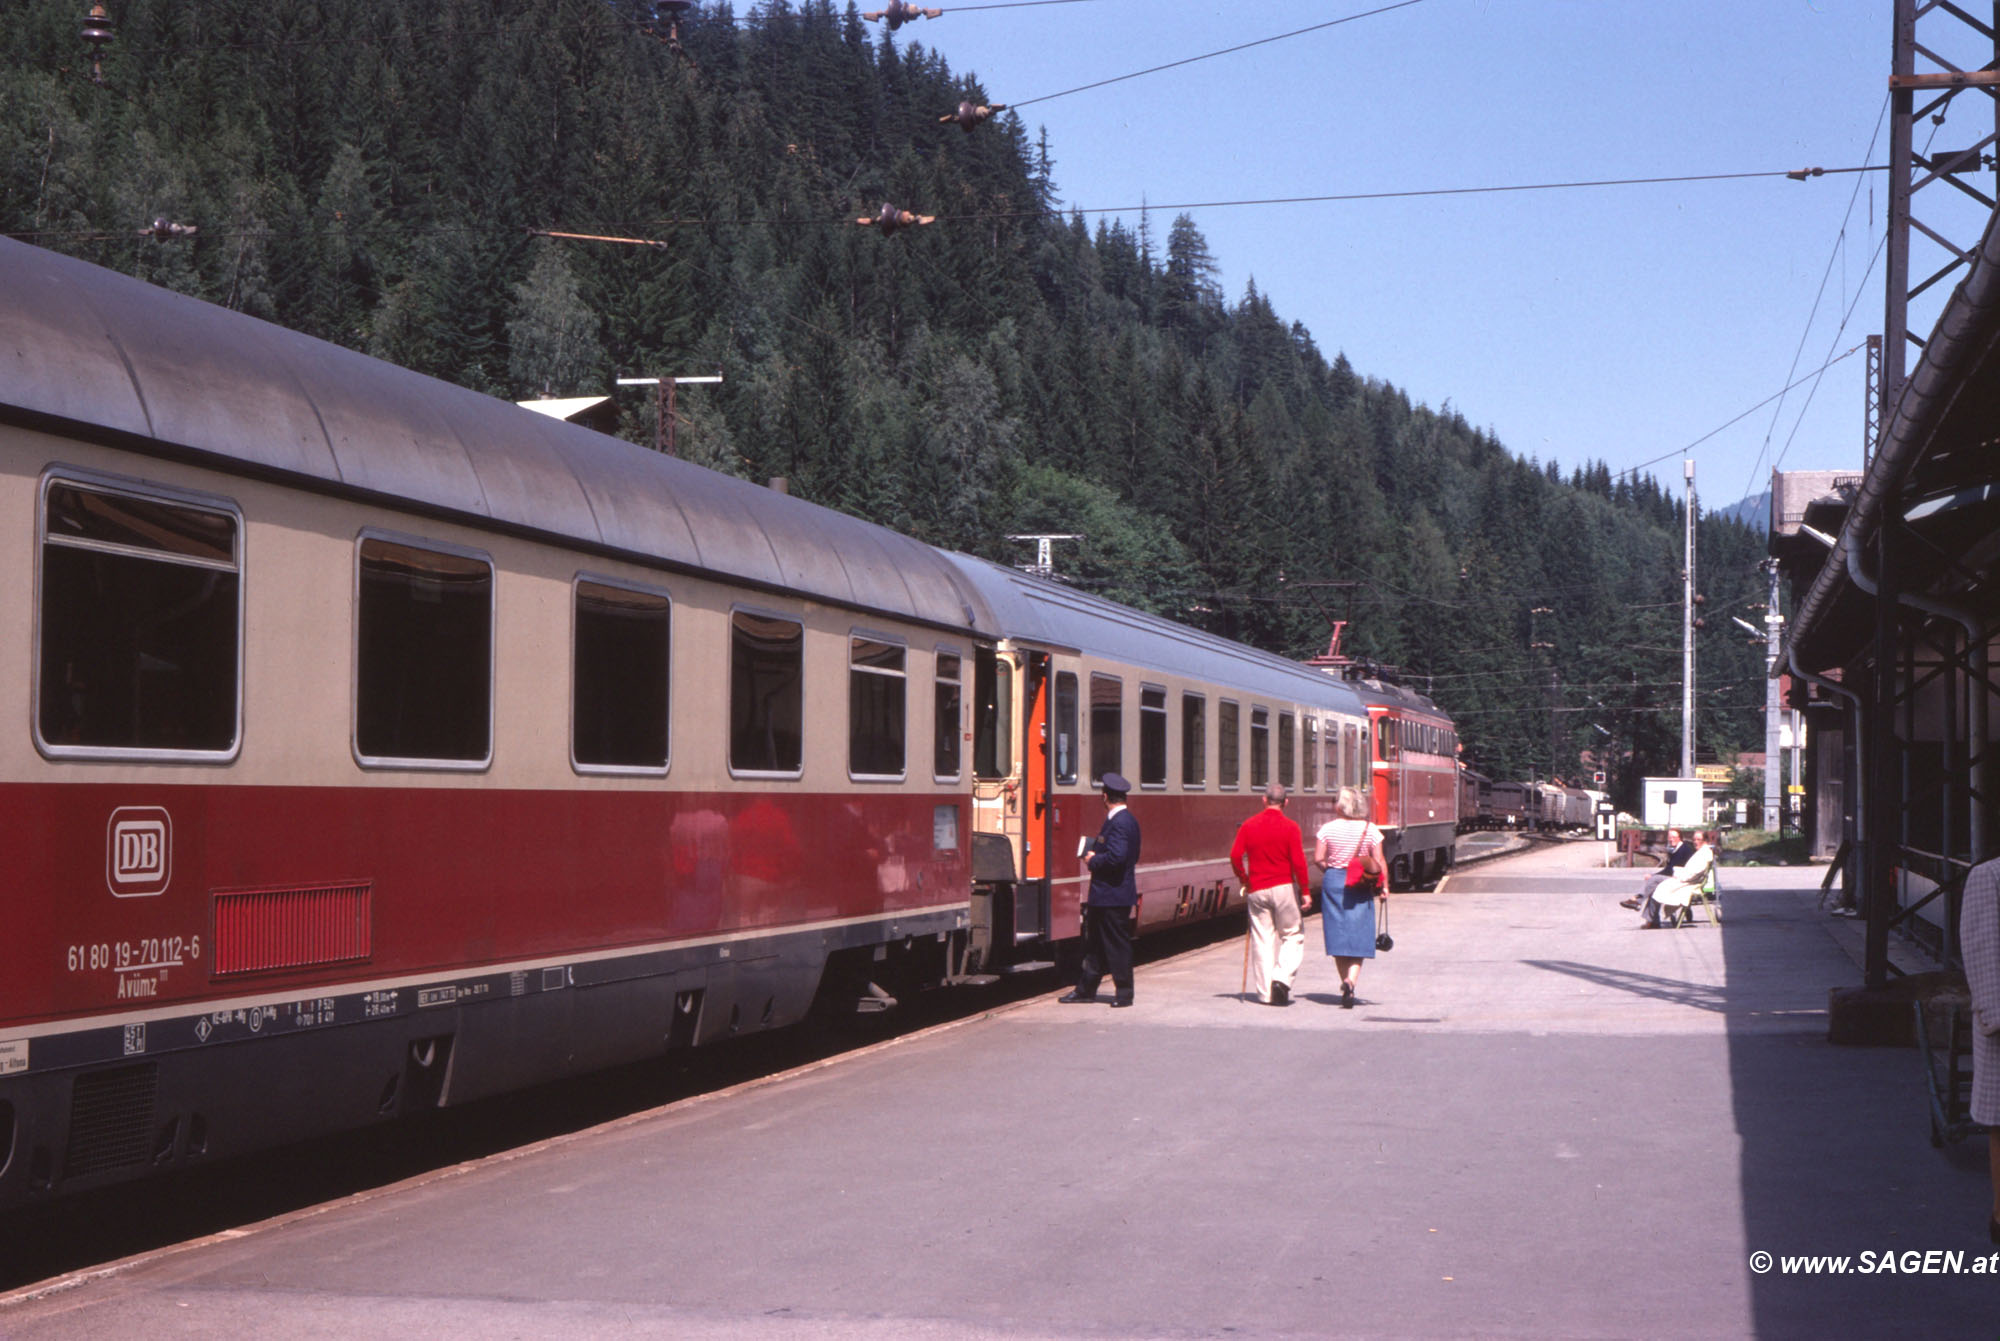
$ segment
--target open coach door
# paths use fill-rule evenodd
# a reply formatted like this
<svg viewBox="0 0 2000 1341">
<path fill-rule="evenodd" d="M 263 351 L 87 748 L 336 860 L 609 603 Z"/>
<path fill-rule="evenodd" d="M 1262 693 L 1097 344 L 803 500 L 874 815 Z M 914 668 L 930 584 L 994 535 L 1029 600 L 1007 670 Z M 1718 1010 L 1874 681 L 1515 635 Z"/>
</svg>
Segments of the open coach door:
<svg viewBox="0 0 2000 1341">
<path fill-rule="evenodd" d="M 974 660 L 972 928 L 963 974 L 1018 971 L 1049 966 L 1043 955 L 1050 935 L 1049 871 L 1056 812 L 1051 791 L 1054 769 L 1050 716 L 1050 655 L 1005 644 L 977 649 Z"/>
</svg>

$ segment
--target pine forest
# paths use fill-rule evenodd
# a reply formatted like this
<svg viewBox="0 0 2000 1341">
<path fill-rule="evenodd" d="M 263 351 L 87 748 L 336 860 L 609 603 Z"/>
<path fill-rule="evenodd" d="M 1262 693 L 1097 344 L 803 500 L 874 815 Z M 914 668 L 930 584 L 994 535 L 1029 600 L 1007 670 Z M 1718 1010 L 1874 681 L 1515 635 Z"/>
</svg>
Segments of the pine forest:
<svg viewBox="0 0 2000 1341">
<path fill-rule="evenodd" d="M 1594 463 L 1525 460 L 1455 407 L 1422 405 L 1338 353 L 1342 333 L 1286 321 L 1281 294 L 1222 291 L 1218 262 L 1193 217 L 1080 217 L 1056 204 L 1061 148 L 1009 111 L 969 134 L 938 118 L 986 91 L 906 30 L 893 35 L 826 0 L 698 5 L 679 18 L 677 54 L 665 15 L 632 0 L 132 0 L 106 6 L 117 28 L 96 84 L 78 30 L 83 0 L 20 0 L 0 39 L 0 231 L 500 397 L 606 395 L 617 377 L 722 370 L 724 383 L 679 397 L 678 454 L 949 547 L 1017 564 L 1033 557 L 1011 534 L 1075 533 L 1054 556 L 1064 581 L 1295 658 L 1325 651 L 1331 620 L 1347 620 L 1346 652 L 1393 667 L 1457 718 L 1468 763 L 1495 777 L 1610 775 L 1614 799 L 1635 807 L 1640 776 L 1679 772 L 1682 522 L 1680 491 Z M 1701 517 L 1698 758 L 1726 762 L 1762 742 L 1763 653 L 1728 616 L 1761 622 L 1763 529 Z M 650 394 L 619 392 L 619 434 L 651 447 L 658 426 Z M 887 202 L 939 218 L 891 233 L 855 224 Z M 550 239 L 532 229 L 653 239 L 658 247 Z"/>
</svg>

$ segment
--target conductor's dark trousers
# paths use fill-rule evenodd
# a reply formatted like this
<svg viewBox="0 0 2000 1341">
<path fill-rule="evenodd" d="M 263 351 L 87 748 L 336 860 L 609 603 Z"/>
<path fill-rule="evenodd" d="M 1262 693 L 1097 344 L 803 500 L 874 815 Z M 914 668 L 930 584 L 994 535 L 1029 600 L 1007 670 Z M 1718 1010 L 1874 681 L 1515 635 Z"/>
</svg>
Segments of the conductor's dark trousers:
<svg viewBox="0 0 2000 1341">
<path fill-rule="evenodd" d="M 1112 979 L 1117 1000 L 1131 1002 L 1134 992 L 1133 963 L 1133 908 L 1122 906 L 1101 906 L 1085 905 L 1082 910 L 1085 953 L 1077 986 L 1078 996 L 1095 997 L 1107 972 Z"/>
</svg>

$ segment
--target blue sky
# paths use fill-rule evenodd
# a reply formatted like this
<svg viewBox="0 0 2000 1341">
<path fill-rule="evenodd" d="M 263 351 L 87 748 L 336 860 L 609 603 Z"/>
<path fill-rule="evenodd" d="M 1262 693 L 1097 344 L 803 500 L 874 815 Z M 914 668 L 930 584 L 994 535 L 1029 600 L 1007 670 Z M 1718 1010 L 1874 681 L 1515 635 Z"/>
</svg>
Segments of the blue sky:
<svg viewBox="0 0 2000 1341">
<path fill-rule="evenodd" d="M 1882 327 L 1882 269 L 1868 270 L 1884 230 L 1885 173 L 1396 200 L 1193 210 L 1235 302 L 1252 278 L 1286 319 L 1304 323 L 1321 347 L 1431 406 L 1449 403 L 1521 455 L 1571 465 L 1601 458 L 1618 471 L 1664 455 L 1650 470 L 1678 488 L 1683 449 Z M 1890 55 L 1890 0 L 1424 0 L 1411 6 L 1277 43 L 1020 109 L 1031 135 L 1046 127 L 1064 204 L 1087 209 L 1218 200 L 1885 164 L 1888 126 L 1866 156 L 1885 104 Z M 1000 101 L 1016 102 L 1375 8 L 1386 0 L 1290 0 L 1230 5 L 1192 0 L 1083 0 L 1079 3 L 957 12 L 902 28 L 899 40 L 931 46 Z M 1863 423 L 1863 357 L 1859 354 L 1691 450 L 1705 506 L 1720 507 L 1765 487 L 1773 457 L 1787 469 L 1858 467 Z M 1961 98 L 1943 128 L 1921 123 L 1917 143 L 1971 144 L 1994 125 L 1990 102 Z M 1984 216 L 1932 193 L 1939 222 L 1969 242 Z M 1926 332 L 1948 285 L 1913 310 L 1911 327 Z M 1912 272 L 1929 273 L 1941 254 L 1918 252 Z M 1162 241 L 1175 212 L 1168 207 L 1152 221 Z"/>
</svg>

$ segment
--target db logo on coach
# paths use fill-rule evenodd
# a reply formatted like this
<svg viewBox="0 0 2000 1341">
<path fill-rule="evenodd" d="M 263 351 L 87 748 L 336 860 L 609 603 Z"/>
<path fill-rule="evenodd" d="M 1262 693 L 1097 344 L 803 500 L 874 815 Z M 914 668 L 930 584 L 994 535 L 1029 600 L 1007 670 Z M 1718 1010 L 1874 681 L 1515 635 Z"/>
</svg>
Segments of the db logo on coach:
<svg viewBox="0 0 2000 1341">
<path fill-rule="evenodd" d="M 166 810 L 154 807 L 126 807 L 115 810 L 110 817 L 107 839 L 107 880 L 111 894 L 121 898 L 154 896 L 165 892 L 171 880 L 172 848 L 171 818 Z"/>
</svg>

